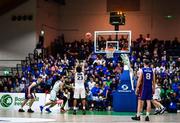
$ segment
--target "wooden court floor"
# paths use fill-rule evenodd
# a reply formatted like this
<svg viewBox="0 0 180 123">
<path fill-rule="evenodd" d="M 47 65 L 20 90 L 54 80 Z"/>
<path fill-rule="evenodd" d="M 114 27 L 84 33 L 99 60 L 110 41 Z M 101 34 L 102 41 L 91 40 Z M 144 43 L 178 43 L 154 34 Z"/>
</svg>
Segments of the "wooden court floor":
<svg viewBox="0 0 180 123">
<path fill-rule="evenodd" d="M 87 113 L 87 115 L 81 115 L 81 112 L 76 115 L 72 115 L 72 113 L 67 112 L 63 114 L 62 114 L 58 112 L 49 113 L 51 114 L 37 112 L 30 114 L 26 112 L 22 113 L 20 113 L 14 110 L 15 111 L 9 111 L 0 110 L 0 123 L 125 123 L 136 122 L 131 120 L 131 116 L 134 114 L 127 114 L 129 113 L 123 114 L 119 113 L 112 114 L 114 113 L 97 113 L 99 114 L 93 113 Z M 150 115 L 150 123 L 179 123 L 180 121 L 180 113 L 175 113 L 177 114 L 171 113 L 166 113 L 162 115 Z M 138 122 L 142 123 L 146 121 L 144 121 L 144 116 L 142 116 L 141 121 Z"/>
</svg>

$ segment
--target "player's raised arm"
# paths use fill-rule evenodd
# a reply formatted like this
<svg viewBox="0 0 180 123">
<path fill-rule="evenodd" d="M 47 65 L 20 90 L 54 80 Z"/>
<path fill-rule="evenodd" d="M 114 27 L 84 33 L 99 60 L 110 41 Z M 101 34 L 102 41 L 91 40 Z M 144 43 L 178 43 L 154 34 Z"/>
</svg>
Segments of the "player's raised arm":
<svg viewBox="0 0 180 123">
<path fill-rule="evenodd" d="M 85 70 L 85 60 L 83 60 L 82 64 L 81 62 L 82 72 L 86 71 Z"/>
<path fill-rule="evenodd" d="M 76 69 L 78 65 L 78 63 L 75 63 L 74 73 L 78 72 L 76 70 Z"/>
</svg>

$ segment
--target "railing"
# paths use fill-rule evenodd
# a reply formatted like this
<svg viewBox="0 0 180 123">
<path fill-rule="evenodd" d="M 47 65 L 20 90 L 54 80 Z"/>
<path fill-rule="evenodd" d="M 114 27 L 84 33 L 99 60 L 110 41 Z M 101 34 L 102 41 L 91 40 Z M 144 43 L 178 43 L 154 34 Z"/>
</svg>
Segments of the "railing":
<svg viewBox="0 0 180 123">
<path fill-rule="evenodd" d="M 35 49 L 33 53 L 29 53 L 27 57 L 26 56 L 25 60 L 0 60 L 0 76 L 12 76 L 16 74 L 17 73 L 21 75 L 22 71 L 22 67 L 25 67 L 27 65 L 33 66 L 34 65 L 37 63 L 39 62 L 37 61 L 44 59 L 42 58 L 46 57 L 46 50 L 44 49 Z"/>
</svg>

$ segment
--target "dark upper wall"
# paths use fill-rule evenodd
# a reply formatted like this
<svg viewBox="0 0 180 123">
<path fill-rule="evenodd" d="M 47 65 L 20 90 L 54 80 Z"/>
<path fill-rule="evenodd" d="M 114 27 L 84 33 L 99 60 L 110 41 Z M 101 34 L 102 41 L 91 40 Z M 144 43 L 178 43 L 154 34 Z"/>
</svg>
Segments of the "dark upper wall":
<svg viewBox="0 0 180 123">
<path fill-rule="evenodd" d="M 140 0 L 107 0 L 107 10 L 108 12 L 113 11 L 139 11 L 140 9 Z"/>
<path fill-rule="evenodd" d="M 2 15 L 8 12 L 13 9 L 14 9 L 20 5 L 28 1 L 29 0 L 0 0 L 0 15 Z"/>
<path fill-rule="evenodd" d="M 1 26 L 0 35 L 0 60 L 23 60 L 28 54 L 29 53 L 33 52 L 34 49 L 36 45 L 36 32 L 35 28 L 36 12 L 36 0 L 29 0 L 29 1 L 6 13 L 1 16 L 0 17 L 0 28 Z M 18 21 L 12 21 L 12 15 L 25 15 L 23 14 L 32 15 L 33 15 L 33 20 L 29 21 L 30 20 L 22 21 L 24 20 Z M 10 63 L 0 61 L 0 66 L 6 66 L 8 65 L 13 66 L 17 64 L 8 62 Z"/>
</svg>

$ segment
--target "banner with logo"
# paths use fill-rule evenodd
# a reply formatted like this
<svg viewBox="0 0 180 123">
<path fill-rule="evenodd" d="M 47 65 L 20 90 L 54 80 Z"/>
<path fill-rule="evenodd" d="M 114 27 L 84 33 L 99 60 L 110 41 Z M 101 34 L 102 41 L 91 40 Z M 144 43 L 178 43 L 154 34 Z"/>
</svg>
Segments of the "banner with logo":
<svg viewBox="0 0 180 123">
<path fill-rule="evenodd" d="M 118 84 L 118 89 L 116 89 L 120 92 L 132 92 L 132 86 L 130 77 L 130 73 L 129 70 L 124 70 L 120 77 L 120 81 L 121 79 L 119 86 Z"/>
<path fill-rule="evenodd" d="M 118 84 L 118 89 L 113 94 L 113 110 L 119 112 L 134 112 L 136 111 L 137 103 L 137 98 L 133 89 L 133 87 L 130 76 L 130 71 L 128 70 L 124 70 L 120 77 L 120 81 L 121 79 L 119 86 Z"/>
<path fill-rule="evenodd" d="M 23 93 L 0 93 L 0 109 L 3 110 L 9 110 L 13 109 L 18 110 L 21 106 L 21 105 L 25 98 L 25 94 Z M 49 101 L 49 99 L 50 95 L 48 93 L 47 95 L 44 93 L 36 93 L 36 99 L 32 106 L 32 109 L 36 111 L 40 111 L 39 107 L 40 105 L 44 105 L 45 103 L 45 102 Z M 28 102 L 24 107 L 25 111 L 26 110 L 30 107 L 28 106 L 29 104 Z M 54 109 L 58 109 L 58 110 L 60 109 L 58 105 L 57 105 L 52 108 Z"/>
</svg>

